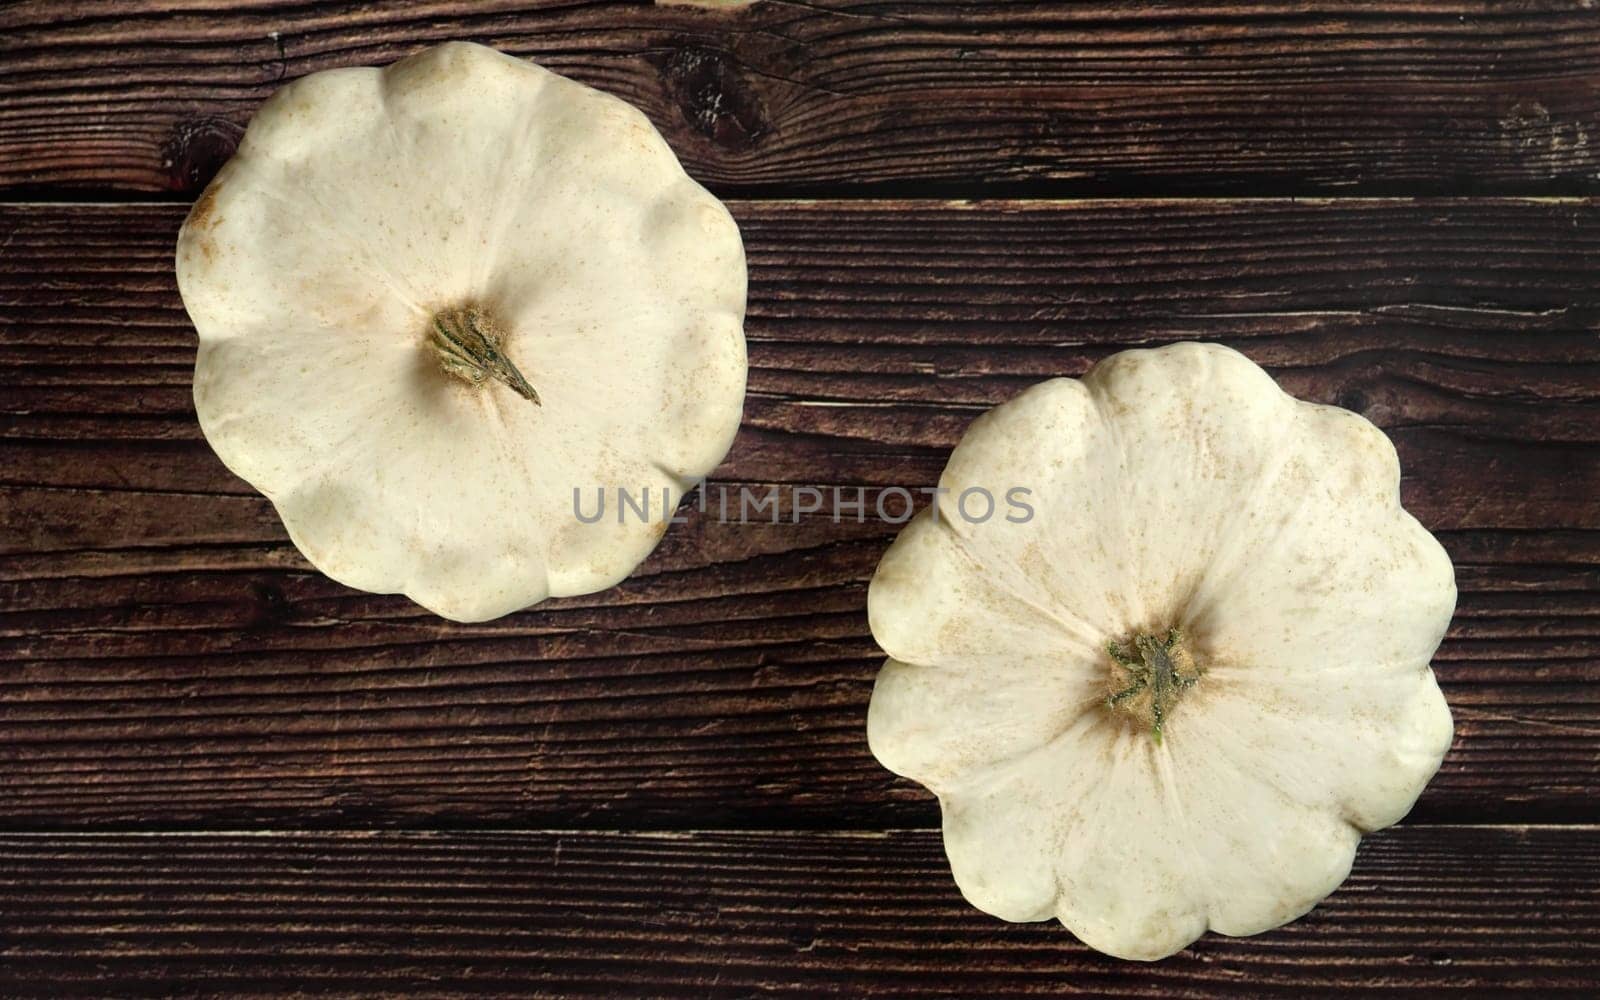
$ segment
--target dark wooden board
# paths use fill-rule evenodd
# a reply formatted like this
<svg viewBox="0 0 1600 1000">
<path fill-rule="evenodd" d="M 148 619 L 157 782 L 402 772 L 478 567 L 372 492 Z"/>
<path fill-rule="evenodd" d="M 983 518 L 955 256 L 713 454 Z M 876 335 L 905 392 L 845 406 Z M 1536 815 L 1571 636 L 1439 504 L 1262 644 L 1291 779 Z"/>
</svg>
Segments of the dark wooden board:
<svg viewBox="0 0 1600 1000">
<path fill-rule="evenodd" d="M 1589 0 L 1284 0 L 1031 3 L 764 0 L 720 10 L 592 0 L 395 2 L 65 0 L 0 4 L 0 997 L 1087 996 L 1206 998 L 1379 995 L 1593 997 L 1600 987 L 1600 641 L 1600 200 L 1600 185 L 1600 13 Z M 227 157 L 256 107 L 284 81 L 333 66 L 383 64 L 452 37 L 493 43 L 644 107 L 695 176 L 734 202 L 751 260 L 750 387 L 743 430 L 715 482 L 884 488 L 930 486 L 970 419 L 1029 384 L 1130 346 L 1209 338 L 1244 349 L 1298 395 L 1363 411 L 1393 437 L 1405 466 L 1404 499 L 1455 559 L 1461 604 L 1435 665 L 1458 722 L 1456 745 L 1406 824 L 1367 839 L 1348 884 L 1303 921 L 1250 940 L 1213 937 L 1153 967 L 1093 955 L 1053 924 L 1006 925 L 970 909 L 956 892 L 935 831 L 933 800 L 875 764 L 864 743 L 864 710 L 880 659 L 863 616 L 867 579 L 895 529 L 876 522 L 728 526 L 694 516 L 622 587 L 472 626 L 446 624 L 398 598 L 356 593 L 320 577 L 289 544 L 268 503 L 221 467 L 199 434 L 188 395 L 195 341 L 174 289 L 171 248 L 186 206 L 65 202 L 192 198 Z M 1166 201 L 1152 195 L 1471 195 L 1471 199 Z M 971 202 L 904 199 L 1087 196 L 1136 200 Z"/>
<path fill-rule="evenodd" d="M 811 517 L 799 526 L 720 525 L 702 517 L 679 529 L 624 587 L 470 627 L 445 624 L 398 598 L 356 594 L 307 570 L 264 501 L 222 468 L 200 438 L 188 400 L 194 340 L 172 282 L 170 255 L 181 206 L 0 206 L 0 661 L 0 823 L 13 829 L 201 825 L 875 826 L 934 822 L 932 799 L 877 767 L 864 746 L 863 713 L 879 659 L 864 623 L 865 582 L 894 529 Z M 980 410 L 1053 373 L 1075 374 L 1119 347 L 1191 338 L 1223 339 L 1262 361 L 1296 394 L 1361 409 L 1393 435 L 1406 468 L 1406 503 L 1445 542 L 1458 566 L 1461 608 L 1436 665 L 1457 717 L 1458 743 L 1415 814 L 1431 820 L 1591 820 L 1600 779 L 1600 337 L 1600 204 L 1579 200 L 1448 200 L 1016 203 L 735 203 L 751 258 L 750 388 L 745 427 L 718 481 L 931 486 L 960 431 Z"/>
<path fill-rule="evenodd" d="M 284 81 L 333 66 L 385 64 L 434 42 L 460 38 L 490 43 L 622 96 L 647 110 L 696 176 L 723 193 L 1034 194 L 1311 193 L 1579 193 L 1600 191 L 1600 13 L 1581 2 L 1474 0 L 1184 3 L 1101 0 L 1067 3 L 852 2 L 829 5 L 773 0 L 721 10 L 608 3 L 222 3 L 174 6 L 160 0 L 47 0 L 0 8 L 0 187 L 22 192 L 196 192 L 227 156 L 256 106 Z"/>
<path fill-rule="evenodd" d="M 950 879 L 936 833 L 547 833 L 0 837 L 0 993 L 9 998 L 102 996 L 265 997 L 755 997 L 1095 996 L 1189 998 L 1428 995 L 1591 997 L 1600 978 L 1600 828 L 1490 828 L 1412 826 L 1381 833 L 1366 840 L 1347 883 L 1302 921 L 1254 938 L 1211 936 L 1159 965 L 1125 963 L 1089 952 L 1054 922 L 1007 925 L 966 906 Z"/>
</svg>

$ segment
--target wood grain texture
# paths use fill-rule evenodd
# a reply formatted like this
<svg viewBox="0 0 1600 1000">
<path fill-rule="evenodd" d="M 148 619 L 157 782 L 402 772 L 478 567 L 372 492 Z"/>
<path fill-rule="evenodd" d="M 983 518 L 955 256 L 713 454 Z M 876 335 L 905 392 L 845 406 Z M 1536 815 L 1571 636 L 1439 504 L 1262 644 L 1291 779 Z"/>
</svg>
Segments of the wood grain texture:
<svg viewBox="0 0 1600 1000">
<path fill-rule="evenodd" d="M 1305 919 L 1251 939 L 1206 938 L 1155 966 L 1126 963 L 1088 952 L 1054 922 L 1012 926 L 966 906 L 952 883 L 936 833 L 538 833 L 0 838 L 0 990 L 6 997 L 422 997 L 1063 996 L 1202 998 L 1424 995 L 1590 997 L 1600 976 L 1600 832 L 1594 827 L 1526 829 L 1416 826 L 1387 831 L 1365 841 L 1350 880 Z"/>
<path fill-rule="evenodd" d="M 864 709 L 879 659 L 864 622 L 865 584 L 894 527 L 809 516 L 798 525 L 726 525 L 696 514 L 623 587 L 474 626 L 450 625 L 397 598 L 354 593 L 307 570 L 264 500 L 224 470 L 201 440 L 188 399 L 194 340 L 173 285 L 170 257 L 181 206 L 10 206 L 0 218 L 0 660 L 0 823 L 10 828 L 243 824 L 872 826 L 934 822 L 933 801 L 871 760 L 863 736 Z M 750 387 L 745 426 L 717 482 L 926 487 L 971 417 L 1030 383 L 1133 345 L 1204 337 L 1237 345 L 1271 368 L 1293 393 L 1362 410 L 1393 435 L 1404 462 L 1406 504 L 1442 539 L 1458 566 L 1461 607 L 1436 665 L 1457 717 L 1458 743 L 1415 814 L 1426 819 L 1590 819 L 1600 786 L 1600 509 L 1600 205 L 1586 201 L 1349 201 L 734 204 L 751 258 Z"/>
<path fill-rule="evenodd" d="M 492 44 L 629 99 L 655 119 L 695 176 L 722 193 L 1092 193 L 1585 193 L 1600 189 L 1600 15 L 1576 0 L 1500 3 L 1493 0 L 1332 0 L 1319 4 L 1273 0 L 1197 4 L 1117 0 L 1068 3 L 800 2 L 765 0 L 731 11 L 590 2 L 217 3 L 140 0 L 48 0 L 0 8 L 0 187 L 36 194 L 63 190 L 195 193 L 230 153 L 253 110 L 284 81 L 334 66 L 385 64 L 432 43 L 460 38 Z"/>
</svg>

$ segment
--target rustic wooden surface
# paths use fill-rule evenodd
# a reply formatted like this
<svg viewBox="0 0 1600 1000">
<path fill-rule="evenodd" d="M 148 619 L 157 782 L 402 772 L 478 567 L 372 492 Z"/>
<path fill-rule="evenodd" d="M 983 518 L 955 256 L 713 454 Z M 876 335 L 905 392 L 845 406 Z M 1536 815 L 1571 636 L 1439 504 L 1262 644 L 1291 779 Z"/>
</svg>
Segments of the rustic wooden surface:
<svg viewBox="0 0 1600 1000">
<path fill-rule="evenodd" d="M 229 153 L 254 108 L 283 81 L 326 67 L 386 63 L 438 41 L 462 37 L 495 45 L 630 99 L 661 126 L 694 175 L 729 195 L 870 191 L 891 196 L 984 193 L 1119 194 L 1597 192 L 1600 184 L 1600 15 L 1582 0 L 1327 0 L 1323 2 L 1078 0 L 1068 3 L 920 2 L 816 3 L 774 0 L 728 10 L 592 2 L 200 3 L 167 0 L 39 0 L 0 7 L 0 185 L 31 191 L 87 190 L 196 193 Z"/>
<path fill-rule="evenodd" d="M 1600 839 L 1595 828 L 1409 827 L 1369 837 L 1347 885 L 1308 917 L 1271 935 L 1238 940 L 1214 936 L 1160 964 L 1135 966 L 1063 944 L 1058 926 L 1004 924 L 977 913 L 953 890 L 936 832 L 804 833 L 650 833 L 515 831 L 450 834 L 319 834 L 132 836 L 0 836 L 0 991 L 6 997 L 148 996 L 513 997 L 548 994 L 591 997 L 1009 997 L 1059 995 L 1237 1000 L 1240 996 L 1429 995 L 1445 989 L 1495 996 L 1592 997 L 1600 940 Z"/>
<path fill-rule="evenodd" d="M 865 582 L 894 529 L 881 524 L 723 525 L 695 516 L 623 587 L 472 627 L 449 626 L 400 598 L 358 594 L 308 571 L 264 501 L 214 460 L 195 425 L 188 391 L 195 343 L 171 277 L 170 252 L 184 206 L 44 206 L 0 208 L 11 264 L 0 291 L 17 326 L 0 353 L 12 407 L 0 417 L 4 542 L 0 542 L 0 650 L 31 667 L 15 697 L 0 701 L 0 785 L 10 789 L 3 825 L 624 823 L 833 825 L 934 822 L 932 800 L 871 760 L 860 726 L 879 656 L 864 623 Z M 1012 204 L 734 203 L 751 258 L 750 385 L 745 427 L 717 482 L 930 485 L 969 419 L 1027 384 L 1131 344 L 1208 337 L 1245 348 L 1300 395 L 1360 409 L 1389 431 L 1402 455 L 1406 503 L 1445 543 L 1459 567 L 1461 607 L 1437 665 L 1460 722 L 1457 749 L 1419 807 L 1426 819 L 1576 819 L 1600 791 L 1595 619 L 1600 607 L 1600 363 L 1600 204 L 1508 200 Z"/>
<path fill-rule="evenodd" d="M 1600 11 L 1581 3 L 819 4 L 766 0 L 733 12 L 593 3 L 197 4 L 171 1 L 0 5 L 0 996 L 181 996 L 1328 995 L 1343 991 L 1594 996 L 1600 977 L 1600 232 Z M 494 42 L 636 101 L 653 116 L 693 172 L 733 201 L 751 260 L 750 385 L 744 429 L 715 481 L 726 484 L 929 485 L 972 417 L 1027 385 L 1133 345 L 1208 338 L 1239 346 L 1299 395 L 1363 411 L 1396 441 L 1406 502 L 1457 563 L 1461 606 L 1435 665 L 1457 720 L 1457 743 L 1408 822 L 1367 841 L 1350 882 L 1304 921 L 1245 942 L 1213 937 L 1154 967 L 1089 954 L 1056 927 L 1001 925 L 963 905 L 940 856 L 932 798 L 879 768 L 864 746 L 864 709 L 879 659 L 863 617 L 866 581 L 894 529 L 812 516 L 798 524 L 733 526 L 694 516 L 623 587 L 469 627 L 441 622 L 399 598 L 352 593 L 309 570 L 262 499 L 223 469 L 200 438 L 188 396 L 195 342 L 171 277 L 172 244 L 187 205 L 129 201 L 192 196 L 226 156 L 255 106 L 282 80 L 328 66 L 383 62 L 449 36 Z M 1407 196 L 1156 199 L 1172 193 Z"/>
</svg>

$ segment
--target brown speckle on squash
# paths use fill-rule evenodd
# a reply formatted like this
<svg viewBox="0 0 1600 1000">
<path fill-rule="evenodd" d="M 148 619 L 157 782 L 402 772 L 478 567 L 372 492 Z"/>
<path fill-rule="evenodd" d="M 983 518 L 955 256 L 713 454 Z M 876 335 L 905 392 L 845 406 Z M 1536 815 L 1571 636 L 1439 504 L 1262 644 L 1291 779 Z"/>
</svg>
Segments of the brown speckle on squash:
<svg viewBox="0 0 1600 1000">
<path fill-rule="evenodd" d="M 210 228 L 214 226 L 216 221 L 212 217 L 214 212 L 217 193 L 215 185 L 207 188 L 195 203 L 188 217 L 187 224 L 194 229 Z"/>
</svg>

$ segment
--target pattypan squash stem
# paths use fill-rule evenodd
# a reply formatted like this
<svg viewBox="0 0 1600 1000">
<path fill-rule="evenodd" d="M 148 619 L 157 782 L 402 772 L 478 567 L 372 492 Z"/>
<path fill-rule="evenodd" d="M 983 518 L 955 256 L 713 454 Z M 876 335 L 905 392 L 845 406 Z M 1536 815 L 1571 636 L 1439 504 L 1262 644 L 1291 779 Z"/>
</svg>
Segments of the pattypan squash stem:
<svg viewBox="0 0 1600 1000">
<path fill-rule="evenodd" d="M 1154 741 L 1161 744 L 1166 720 L 1180 696 L 1199 680 L 1199 672 L 1187 649 L 1181 629 L 1173 627 L 1163 639 L 1148 633 L 1137 633 L 1133 642 L 1134 653 L 1115 641 L 1107 642 L 1107 652 L 1118 667 L 1127 674 L 1129 684 L 1106 698 L 1108 708 L 1121 709 L 1140 721 L 1148 721 Z M 1148 691 L 1148 698 L 1138 697 Z"/>
<path fill-rule="evenodd" d="M 476 386 L 491 378 L 503 383 L 519 395 L 537 405 L 541 405 L 539 395 L 501 349 L 503 337 L 495 325 L 482 310 L 474 306 L 444 310 L 434 317 L 428 341 L 436 353 L 444 370 Z"/>
</svg>

